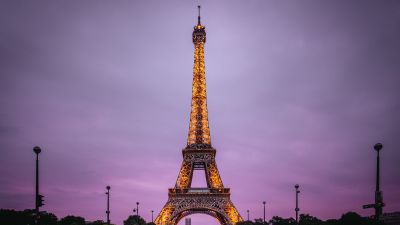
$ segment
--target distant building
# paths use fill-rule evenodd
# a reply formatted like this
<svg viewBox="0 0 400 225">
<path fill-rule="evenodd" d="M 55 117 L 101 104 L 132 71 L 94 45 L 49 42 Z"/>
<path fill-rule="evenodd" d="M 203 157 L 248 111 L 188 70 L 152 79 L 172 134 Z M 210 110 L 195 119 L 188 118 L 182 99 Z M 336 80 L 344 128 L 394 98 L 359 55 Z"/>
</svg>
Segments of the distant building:
<svg viewBox="0 0 400 225">
<path fill-rule="evenodd" d="M 400 212 L 394 212 L 390 213 L 385 213 L 381 216 L 381 220 L 384 221 L 385 225 L 400 225 Z"/>
<path fill-rule="evenodd" d="M 185 218 L 185 225 L 191 225 L 191 218 Z"/>
</svg>

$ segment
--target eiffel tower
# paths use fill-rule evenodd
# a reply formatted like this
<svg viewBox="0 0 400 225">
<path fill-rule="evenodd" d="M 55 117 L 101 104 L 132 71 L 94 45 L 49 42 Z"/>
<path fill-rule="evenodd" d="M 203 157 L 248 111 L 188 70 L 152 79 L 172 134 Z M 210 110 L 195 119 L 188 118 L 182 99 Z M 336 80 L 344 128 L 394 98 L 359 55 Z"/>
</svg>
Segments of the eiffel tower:
<svg viewBox="0 0 400 225">
<path fill-rule="evenodd" d="M 170 188 L 168 194 L 168 200 L 154 222 L 157 225 L 176 225 L 183 217 L 197 213 L 207 214 L 217 219 L 221 225 L 233 225 L 243 220 L 230 199 L 230 189 L 224 187 L 215 161 L 216 151 L 211 144 L 208 120 L 204 56 L 204 45 L 206 41 L 206 35 L 205 28 L 200 21 L 200 6 L 198 6 L 199 11 L 198 22 L 193 31 L 192 38 L 194 45 L 194 61 L 192 91 L 191 109 L 188 139 L 186 148 L 182 150 L 183 156 L 183 162 L 174 188 Z M 207 184 L 207 188 L 192 188 L 191 184 L 194 170 L 204 170 Z"/>
</svg>

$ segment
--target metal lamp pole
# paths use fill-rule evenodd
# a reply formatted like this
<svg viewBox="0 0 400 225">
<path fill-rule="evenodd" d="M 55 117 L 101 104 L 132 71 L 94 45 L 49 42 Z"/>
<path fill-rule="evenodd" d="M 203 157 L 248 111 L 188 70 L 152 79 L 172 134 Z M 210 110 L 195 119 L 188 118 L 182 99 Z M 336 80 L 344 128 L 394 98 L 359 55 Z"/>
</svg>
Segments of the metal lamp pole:
<svg viewBox="0 0 400 225">
<path fill-rule="evenodd" d="M 379 154 L 383 146 L 381 143 L 377 143 L 376 145 L 375 143 L 374 149 L 377 153 L 377 160 L 376 177 L 376 181 L 375 200 L 375 217 L 378 221 L 383 212 L 382 208 L 384 206 L 382 193 L 380 189 L 380 156 Z"/>
<path fill-rule="evenodd" d="M 139 202 L 136 202 L 137 208 L 136 206 L 136 211 L 138 217 L 139 215 Z"/>
<path fill-rule="evenodd" d="M 139 212 L 138 214 L 139 210 L 139 206 L 138 208 L 139 204 L 139 202 L 136 202 L 136 206 L 137 204 L 136 209 L 133 209 L 134 214 L 136 211 L 136 217 L 137 215 L 136 220 L 138 221 L 136 221 L 139 225 Z"/>
<path fill-rule="evenodd" d="M 263 216 L 263 223 L 265 223 L 265 214 L 266 216 L 265 211 L 265 207 L 266 203 L 267 202 L 263 201 L 263 208 L 264 206 L 263 211 L 264 209 Z"/>
<path fill-rule="evenodd" d="M 378 221 L 380 218 L 383 212 L 383 208 L 385 205 L 383 201 L 382 191 L 380 189 L 380 156 L 379 154 L 383 147 L 384 146 L 380 143 L 378 143 L 374 145 L 374 149 L 377 153 L 376 172 L 376 181 L 375 198 L 375 202 L 374 204 L 370 204 L 364 205 L 363 206 L 364 209 L 371 208 L 375 208 L 375 219 Z"/>
<path fill-rule="evenodd" d="M 35 211 L 36 215 L 35 216 L 35 224 L 38 224 L 39 216 L 39 208 L 42 204 L 43 203 L 39 202 L 39 155 L 41 152 L 41 148 L 37 146 L 36 145 L 33 149 L 33 150 L 36 155 L 36 168 L 35 193 Z"/>
<path fill-rule="evenodd" d="M 110 186 L 108 186 L 106 187 L 107 191 L 106 193 L 107 197 L 107 212 L 106 210 L 107 218 L 107 225 L 110 225 L 110 221 L 109 216 L 110 212 L 109 207 L 110 191 Z"/>
<path fill-rule="evenodd" d="M 249 212 L 251 211 L 247 210 L 247 221 L 250 221 L 249 216 Z"/>
<path fill-rule="evenodd" d="M 151 221 L 154 222 L 153 217 L 154 210 L 151 210 Z"/>
<path fill-rule="evenodd" d="M 298 203 L 298 194 L 301 192 L 297 189 L 299 189 L 299 185 L 297 184 L 295 185 L 296 195 L 296 206 L 295 210 L 296 214 L 296 224 L 298 224 L 298 213 L 300 209 L 299 210 Z"/>
</svg>

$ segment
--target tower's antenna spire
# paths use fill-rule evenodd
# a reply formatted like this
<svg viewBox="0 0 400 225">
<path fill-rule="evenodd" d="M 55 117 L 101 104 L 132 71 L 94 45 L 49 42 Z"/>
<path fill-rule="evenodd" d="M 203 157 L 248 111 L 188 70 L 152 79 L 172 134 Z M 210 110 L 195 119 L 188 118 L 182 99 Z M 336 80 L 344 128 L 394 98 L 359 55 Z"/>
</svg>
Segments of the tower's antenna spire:
<svg viewBox="0 0 400 225">
<path fill-rule="evenodd" d="M 202 6 L 198 5 L 198 25 L 201 25 L 200 20 L 200 11 L 201 7 Z"/>
</svg>

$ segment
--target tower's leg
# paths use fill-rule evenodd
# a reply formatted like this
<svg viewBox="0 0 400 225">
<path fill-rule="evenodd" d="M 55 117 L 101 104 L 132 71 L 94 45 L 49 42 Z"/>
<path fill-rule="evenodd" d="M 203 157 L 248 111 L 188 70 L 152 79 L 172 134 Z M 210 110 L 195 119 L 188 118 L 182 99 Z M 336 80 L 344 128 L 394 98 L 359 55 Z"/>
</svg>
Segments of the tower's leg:
<svg viewBox="0 0 400 225">
<path fill-rule="evenodd" d="M 206 182 L 211 186 L 209 187 L 219 189 L 224 187 L 215 162 L 213 159 L 212 161 L 208 163 L 206 167 L 207 175 L 207 179 L 210 179 Z"/>
<path fill-rule="evenodd" d="M 176 183 L 175 188 L 180 189 L 184 189 L 189 188 L 191 184 L 192 178 L 193 173 L 192 162 L 184 160 L 181 167 Z"/>
<path fill-rule="evenodd" d="M 175 207 L 168 201 L 164 206 L 160 213 L 157 217 L 155 221 L 154 221 L 156 225 L 172 225 L 174 224 L 170 224 L 171 216 L 172 213 L 175 209 Z"/>
<path fill-rule="evenodd" d="M 231 201 L 229 200 L 225 206 L 224 209 L 225 212 L 229 218 L 230 221 L 233 225 L 240 221 L 244 221 L 243 220 L 235 207 Z"/>
</svg>

